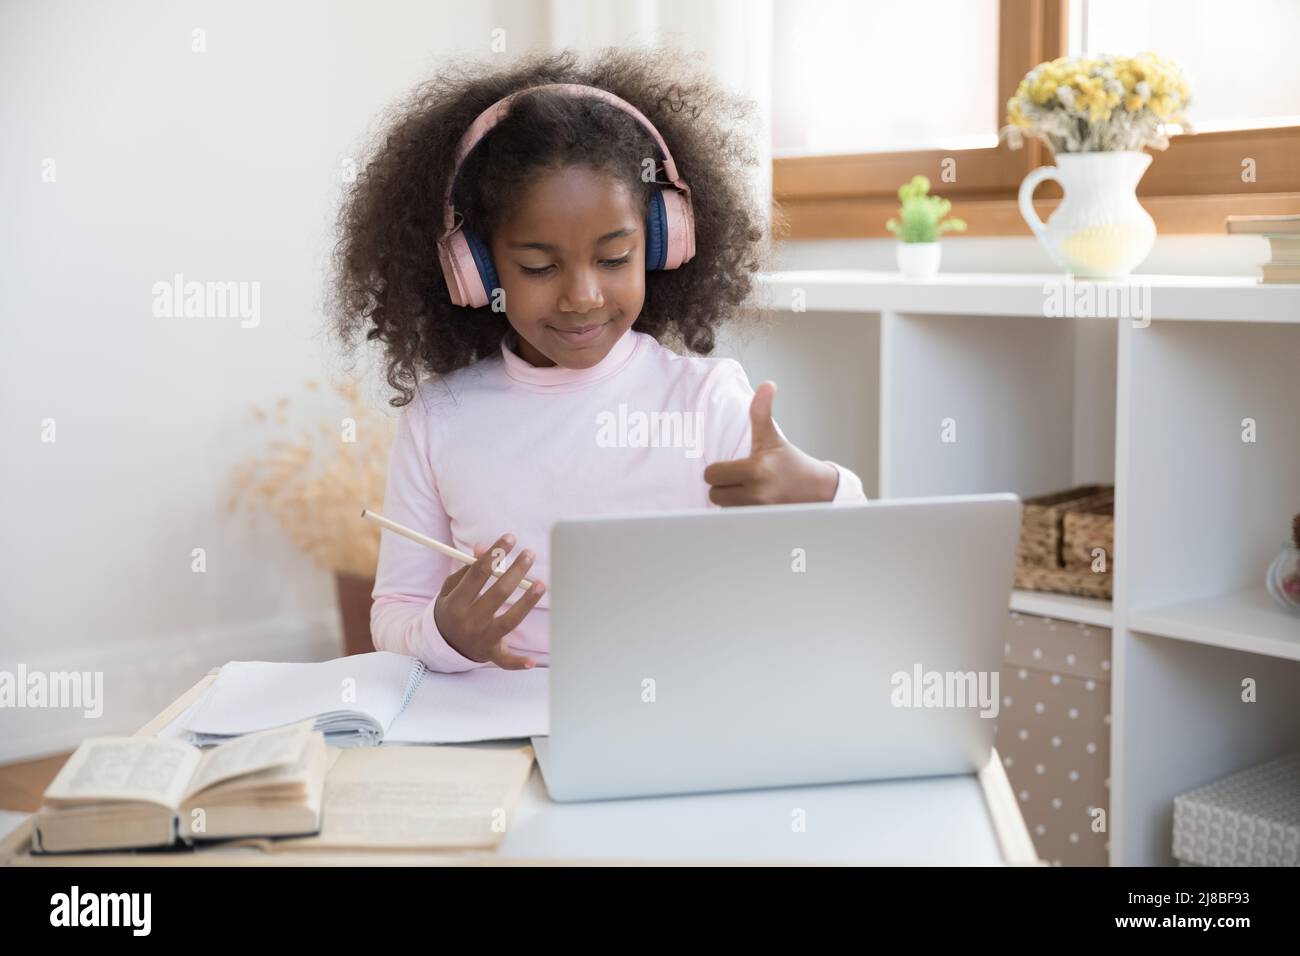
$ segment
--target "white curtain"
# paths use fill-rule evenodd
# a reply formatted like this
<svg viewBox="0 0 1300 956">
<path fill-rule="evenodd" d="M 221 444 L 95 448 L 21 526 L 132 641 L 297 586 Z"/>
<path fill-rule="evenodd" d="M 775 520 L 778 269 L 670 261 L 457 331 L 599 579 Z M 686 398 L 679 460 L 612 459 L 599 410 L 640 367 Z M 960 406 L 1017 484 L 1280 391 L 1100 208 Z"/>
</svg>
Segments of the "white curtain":
<svg viewBox="0 0 1300 956">
<path fill-rule="evenodd" d="M 751 177 L 751 187 L 760 210 L 766 217 L 770 211 L 771 180 L 772 28 L 773 0 L 542 0 L 524 5 L 517 0 L 498 0 L 497 11 L 502 20 L 513 23 L 512 47 L 555 50 L 570 49 L 583 53 L 607 46 L 665 46 L 699 54 L 721 85 L 756 102 L 754 134 L 759 163 Z M 689 183 L 689 170 L 681 171 Z M 520 30 L 533 35 L 519 37 Z"/>
</svg>

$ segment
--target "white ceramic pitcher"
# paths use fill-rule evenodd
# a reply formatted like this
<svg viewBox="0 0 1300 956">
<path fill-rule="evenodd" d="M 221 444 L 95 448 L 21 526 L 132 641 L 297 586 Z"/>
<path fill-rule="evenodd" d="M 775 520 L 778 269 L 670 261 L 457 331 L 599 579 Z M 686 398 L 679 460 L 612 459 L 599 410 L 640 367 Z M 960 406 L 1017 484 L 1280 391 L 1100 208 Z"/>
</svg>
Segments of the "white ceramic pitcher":
<svg viewBox="0 0 1300 956">
<path fill-rule="evenodd" d="M 1051 257 L 1060 266 L 1074 275 L 1088 277 L 1125 277 L 1145 259 L 1152 247 L 1156 233 L 1154 221 L 1137 200 L 1135 188 L 1153 158 L 1143 151 L 1062 153 L 1055 158 L 1056 165 L 1039 167 L 1026 176 L 1019 189 L 1019 207 L 1022 215 Z M 1058 180 L 1064 191 L 1064 199 L 1044 224 L 1032 206 L 1032 195 L 1037 186 L 1046 179 Z"/>
</svg>

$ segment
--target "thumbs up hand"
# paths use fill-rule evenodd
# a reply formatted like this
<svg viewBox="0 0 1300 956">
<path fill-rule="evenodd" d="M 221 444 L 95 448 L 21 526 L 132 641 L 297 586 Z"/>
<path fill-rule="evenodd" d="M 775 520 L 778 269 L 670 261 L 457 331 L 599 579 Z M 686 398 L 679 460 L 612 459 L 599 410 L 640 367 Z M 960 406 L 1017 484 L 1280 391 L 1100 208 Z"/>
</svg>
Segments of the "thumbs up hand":
<svg viewBox="0 0 1300 956">
<path fill-rule="evenodd" d="M 839 476 L 834 466 L 808 455 L 789 442 L 780 431 L 771 415 L 776 389 L 775 382 L 765 381 L 757 387 L 750 409 L 751 427 L 751 450 L 747 458 L 710 464 L 703 472 L 704 480 L 711 486 L 709 496 L 711 503 L 725 506 L 831 501 L 837 489 Z"/>
</svg>

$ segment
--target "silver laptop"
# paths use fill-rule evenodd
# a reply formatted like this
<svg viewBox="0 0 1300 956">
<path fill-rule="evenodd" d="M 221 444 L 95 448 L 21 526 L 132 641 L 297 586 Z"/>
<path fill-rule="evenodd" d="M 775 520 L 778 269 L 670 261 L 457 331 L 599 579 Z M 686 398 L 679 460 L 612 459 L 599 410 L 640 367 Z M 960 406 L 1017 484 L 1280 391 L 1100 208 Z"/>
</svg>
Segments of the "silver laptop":
<svg viewBox="0 0 1300 956">
<path fill-rule="evenodd" d="M 806 504 L 605 516 L 557 522 L 551 537 L 550 736 L 533 740 L 549 795 L 557 802 L 966 773 L 982 768 L 990 757 L 1001 699 L 999 685 L 1022 504 L 1014 494 L 941 498 L 884 500 L 856 506 Z"/>
</svg>

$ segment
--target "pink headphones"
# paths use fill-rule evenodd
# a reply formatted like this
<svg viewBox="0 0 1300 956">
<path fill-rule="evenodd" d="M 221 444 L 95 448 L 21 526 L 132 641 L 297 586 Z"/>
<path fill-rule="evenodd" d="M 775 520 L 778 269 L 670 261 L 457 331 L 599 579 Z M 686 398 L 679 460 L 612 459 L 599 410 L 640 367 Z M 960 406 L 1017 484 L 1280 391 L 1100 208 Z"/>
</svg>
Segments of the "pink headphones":
<svg viewBox="0 0 1300 956">
<path fill-rule="evenodd" d="M 666 144 L 656 129 L 643 114 L 629 103 L 603 89 L 586 85 L 561 83 L 529 87 L 504 97 L 483 111 L 472 123 L 459 142 L 444 198 L 444 232 L 437 242 L 439 261 L 454 305 L 478 308 L 488 305 L 490 292 L 500 285 L 488 245 L 466 227 L 451 205 L 452 190 L 464 160 L 481 139 L 504 118 L 512 101 L 522 94 L 543 89 L 570 96 L 596 98 L 615 106 L 634 117 L 653 137 L 661 154 L 662 166 L 667 181 L 655 181 L 665 188 L 654 190 L 646 219 L 646 270 L 672 270 L 693 258 L 695 251 L 695 231 L 690 189 L 679 177 L 675 164 Z"/>
</svg>

